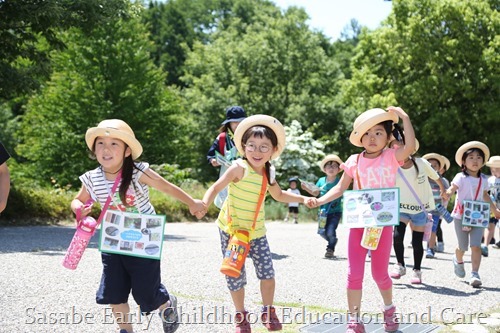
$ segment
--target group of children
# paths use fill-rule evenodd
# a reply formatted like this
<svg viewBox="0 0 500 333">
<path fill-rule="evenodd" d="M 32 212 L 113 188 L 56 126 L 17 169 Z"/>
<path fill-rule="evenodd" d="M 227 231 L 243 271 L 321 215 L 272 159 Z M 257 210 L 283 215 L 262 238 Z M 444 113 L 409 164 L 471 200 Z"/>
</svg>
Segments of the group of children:
<svg viewBox="0 0 500 333">
<path fill-rule="evenodd" d="M 463 257 L 470 244 L 472 252 L 472 269 L 470 283 L 473 287 L 481 285 L 478 273 L 481 256 L 481 240 L 484 228 L 467 228 L 462 226 L 463 202 L 468 200 L 489 202 L 491 211 L 496 218 L 500 217 L 499 203 L 500 157 L 494 156 L 488 161 L 489 151 L 485 144 L 475 141 L 466 143 L 457 150 L 456 162 L 462 169 L 448 187 L 436 171 L 443 169 L 443 160 L 436 154 L 424 159 L 413 156 L 419 147 L 409 116 L 401 107 L 390 106 L 386 109 L 370 109 L 356 118 L 349 139 L 353 145 L 362 149 L 362 153 L 351 155 L 345 162 L 336 155 L 327 155 L 319 164 L 325 174 L 316 184 L 319 190 L 309 191 L 310 197 L 281 189 L 275 177 L 275 171 L 270 161 L 277 158 L 285 148 L 285 132 L 281 122 L 267 114 L 247 117 L 242 107 L 231 107 L 226 112 L 226 119 L 220 131 L 227 134 L 217 137 L 207 159 L 213 166 L 220 165 L 214 151 L 221 149 L 230 163 L 218 179 L 206 192 L 202 200 L 194 198 L 153 171 L 147 163 L 137 161 L 142 152 L 142 147 L 128 124 L 119 119 L 108 119 L 87 130 L 85 137 L 86 143 L 98 162 L 98 167 L 81 175 L 82 187 L 71 203 L 71 208 L 77 216 L 86 216 L 91 212 L 90 200 L 98 201 L 103 207 L 109 196 L 118 210 L 156 214 L 149 198 L 149 187 L 153 187 L 185 203 L 196 218 L 202 218 L 219 193 L 228 192 L 221 198 L 220 211 L 216 222 L 219 232 L 222 255 L 236 230 L 246 230 L 249 235 L 249 250 L 260 285 L 263 306 L 260 319 L 269 331 L 281 330 L 282 326 L 274 309 L 275 273 L 266 233 L 263 199 L 268 191 L 275 200 L 285 203 L 298 202 L 310 208 L 318 207 L 326 222 L 320 233 L 327 241 L 325 257 L 333 259 L 337 240 L 336 231 L 342 215 L 342 194 L 352 186 L 354 190 L 400 187 L 402 202 L 406 208 L 401 210 L 399 226 L 382 226 L 378 246 L 371 250 L 371 271 L 383 300 L 384 329 L 388 332 L 395 332 L 399 326 L 393 301 L 392 280 L 388 270 L 390 255 L 393 245 L 398 261 L 398 276 L 404 275 L 405 266 L 402 243 L 407 224 L 412 228 L 412 241 L 414 256 L 414 273 L 412 281 L 421 282 L 420 264 L 423 256 L 423 230 L 428 214 L 435 210 L 435 201 L 428 178 L 436 183 L 443 205 L 456 191 L 457 195 L 452 215 L 459 244 L 453 259 L 455 274 L 461 277 L 465 276 Z M 133 332 L 132 324 L 128 321 L 130 308 L 127 302 L 130 292 L 144 314 L 158 310 L 166 333 L 175 332 L 179 326 L 177 299 L 161 284 L 160 260 L 102 252 L 101 257 L 103 267 L 102 276 L 96 299 L 98 304 L 110 304 L 121 333 Z M 348 254 L 347 297 L 349 311 L 347 332 L 354 333 L 366 332 L 360 317 L 365 261 L 368 251 L 361 243 L 366 228 L 350 228 L 348 239 Z M 235 309 L 235 332 L 250 333 L 251 329 L 245 304 L 246 273 L 244 266 L 239 277 L 226 276 L 226 281 Z M 8 156 L 0 144 L 0 181 L 2 185 Z M 493 176 L 489 179 L 480 172 L 485 162 L 491 169 Z M 0 213 L 6 205 L 5 191 L 0 191 Z M 117 191 L 110 190 L 115 183 L 120 184 Z M 495 229 L 489 230 L 485 245 Z M 402 119 L 404 133 L 397 123 Z"/>
</svg>

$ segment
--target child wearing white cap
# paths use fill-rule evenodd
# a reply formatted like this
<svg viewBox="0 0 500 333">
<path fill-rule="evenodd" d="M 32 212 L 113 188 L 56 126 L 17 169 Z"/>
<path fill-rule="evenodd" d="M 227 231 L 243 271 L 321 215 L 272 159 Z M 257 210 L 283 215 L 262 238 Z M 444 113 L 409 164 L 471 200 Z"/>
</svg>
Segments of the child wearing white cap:
<svg viewBox="0 0 500 333">
<path fill-rule="evenodd" d="M 482 282 L 478 273 L 481 261 L 481 241 L 484 231 L 482 227 L 477 227 L 463 226 L 462 220 L 464 213 L 464 200 L 473 201 L 483 201 L 490 204 L 490 211 L 494 214 L 496 218 L 500 217 L 500 211 L 496 207 L 488 194 L 488 180 L 486 176 L 481 173 L 481 169 L 485 164 L 488 159 L 490 154 L 489 149 L 484 143 L 477 141 L 472 141 L 466 143 L 459 148 L 455 155 L 455 161 L 460 166 L 462 171 L 453 178 L 451 185 L 446 192 L 446 196 L 449 198 L 456 192 L 454 208 L 451 214 L 454 219 L 455 231 L 458 239 L 458 243 L 453 260 L 455 275 L 461 278 L 466 276 L 463 257 L 470 244 L 471 252 L 471 263 L 472 269 L 469 281 L 470 286 L 477 288 L 481 286 Z"/>
</svg>

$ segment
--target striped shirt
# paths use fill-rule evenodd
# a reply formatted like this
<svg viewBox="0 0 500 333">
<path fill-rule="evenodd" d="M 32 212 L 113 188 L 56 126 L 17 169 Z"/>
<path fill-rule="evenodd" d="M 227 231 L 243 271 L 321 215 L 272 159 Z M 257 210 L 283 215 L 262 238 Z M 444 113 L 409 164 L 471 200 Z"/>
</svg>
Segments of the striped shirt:
<svg viewBox="0 0 500 333">
<path fill-rule="evenodd" d="M 262 184 L 263 176 L 256 173 L 246 160 L 238 160 L 232 163 L 237 163 L 245 168 L 244 177 L 236 183 L 233 182 L 228 185 L 228 197 L 225 201 L 216 222 L 219 228 L 223 231 L 232 235 L 234 230 L 246 230 L 250 231 L 250 240 L 265 236 L 266 232 L 265 223 L 264 203 L 261 205 L 256 222 L 255 231 L 251 231 L 260 192 Z M 228 224 L 228 210 L 231 215 L 232 221 L 231 225 Z M 266 193 L 269 185 L 266 183 Z"/>
<path fill-rule="evenodd" d="M 149 168 L 149 164 L 142 162 L 134 162 L 136 167 L 133 169 L 133 173 L 131 185 L 127 190 L 126 195 L 128 206 L 123 205 L 119 195 L 119 184 L 114 194 L 109 209 L 148 214 L 155 214 L 154 207 L 151 205 L 149 197 L 149 187 L 139 181 L 140 176 Z M 79 177 L 92 199 L 99 202 L 102 208 L 103 207 L 114 184 L 114 180 L 106 180 L 102 169 L 100 166 L 97 168 L 87 172 Z"/>
</svg>

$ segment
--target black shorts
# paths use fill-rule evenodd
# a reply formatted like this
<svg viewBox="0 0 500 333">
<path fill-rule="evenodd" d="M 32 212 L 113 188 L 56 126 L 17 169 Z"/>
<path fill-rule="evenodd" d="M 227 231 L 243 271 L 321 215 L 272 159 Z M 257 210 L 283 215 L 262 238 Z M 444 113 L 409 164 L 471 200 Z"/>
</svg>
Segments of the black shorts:
<svg viewBox="0 0 500 333">
<path fill-rule="evenodd" d="M 289 207 L 289 212 L 292 213 L 298 213 L 298 207 L 293 207 L 289 206 L 288 209 Z"/>
<path fill-rule="evenodd" d="M 126 303 L 131 292 L 136 302 L 140 307 L 142 313 L 148 313 L 157 309 L 169 300 L 169 295 L 165 287 L 161 283 L 160 264 L 160 260 L 127 256 L 116 254 L 102 253 L 101 255 L 103 266 L 103 270 L 100 285 L 96 295 L 96 302 L 99 304 L 119 304 Z"/>
</svg>

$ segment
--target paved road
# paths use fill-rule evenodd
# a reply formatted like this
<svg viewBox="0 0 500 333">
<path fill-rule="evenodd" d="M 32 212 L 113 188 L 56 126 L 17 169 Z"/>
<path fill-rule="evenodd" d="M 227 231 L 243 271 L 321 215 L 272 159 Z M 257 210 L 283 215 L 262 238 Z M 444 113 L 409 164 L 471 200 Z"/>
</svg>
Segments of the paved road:
<svg viewBox="0 0 500 333">
<path fill-rule="evenodd" d="M 0 229 L 0 332 L 116 332 L 108 307 L 95 304 L 95 291 L 99 283 L 101 265 L 95 237 L 75 272 L 61 267 L 61 261 L 74 232 L 70 227 L 5 227 Z M 339 227 L 339 241 L 336 260 L 323 259 L 325 243 L 315 232 L 314 223 L 292 224 L 271 221 L 268 225 L 268 236 L 277 273 L 276 304 L 286 323 L 284 332 L 296 332 L 305 325 L 332 314 L 345 313 L 347 307 L 345 287 L 347 265 L 346 256 L 346 229 Z M 223 277 L 218 271 L 221 260 L 217 229 L 213 223 L 173 223 L 167 225 L 162 264 L 162 280 L 169 290 L 178 296 L 183 323 L 178 332 L 234 332 L 231 322 L 233 310 Z M 500 250 L 490 249 L 490 256 L 483 259 L 480 272 L 484 288 L 473 289 L 465 281 L 454 276 L 451 258 L 456 241 L 452 225 L 444 225 L 445 251 L 435 259 L 423 259 L 423 285 L 409 284 L 409 275 L 394 283 L 395 303 L 406 318 L 417 315 L 421 321 L 445 322 L 470 321 L 478 314 L 500 311 Z M 379 312 L 381 300 L 367 265 L 362 310 L 370 316 Z M 260 299 L 259 287 L 252 268 L 248 264 L 247 309 L 258 312 Z M 135 332 L 162 333 L 159 317 L 155 315 L 135 319 Z M 411 249 L 407 248 L 405 253 L 409 267 L 413 262 Z M 254 332 L 265 332 L 261 324 L 255 324 Z M 466 255 L 466 269 L 470 273 L 470 256 Z M 131 301 L 133 311 L 137 310 L 135 303 Z"/>
</svg>

